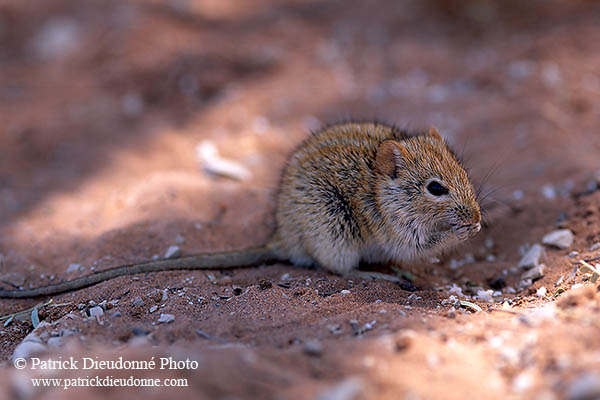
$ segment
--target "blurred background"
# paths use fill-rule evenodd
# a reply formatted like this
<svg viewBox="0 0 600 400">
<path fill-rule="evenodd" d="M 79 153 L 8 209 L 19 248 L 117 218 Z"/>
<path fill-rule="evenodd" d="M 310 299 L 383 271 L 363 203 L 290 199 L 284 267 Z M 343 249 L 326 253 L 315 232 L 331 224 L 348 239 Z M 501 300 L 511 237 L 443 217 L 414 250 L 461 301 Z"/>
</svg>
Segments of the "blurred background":
<svg viewBox="0 0 600 400">
<path fill-rule="evenodd" d="M 228 213 L 224 221 L 247 227 L 271 221 L 272 197 L 285 157 L 313 130 L 330 121 L 375 118 L 409 128 L 436 126 L 464 158 L 476 182 L 486 181 L 498 199 L 551 198 L 570 192 L 578 179 L 587 179 L 598 164 L 600 89 L 600 4 L 594 1 L 558 0 L 507 1 L 465 0 L 252 0 L 49 0 L 34 2 L 0 1 L 0 230 L 5 254 L 27 242 L 59 237 L 67 244 L 89 240 L 107 231 L 153 220 L 193 220 L 204 213 L 214 216 L 243 197 L 253 206 Z M 226 179 L 206 173 L 214 159 L 226 162 Z"/>
<path fill-rule="evenodd" d="M 598 213 L 600 178 L 600 1 L 581 0 L 0 0 L 0 277 L 2 288 L 40 286 L 121 264 L 163 257 L 174 245 L 181 254 L 245 247 L 264 242 L 273 228 L 274 194 L 287 156 L 313 130 L 340 119 L 377 119 L 414 130 L 435 126 L 464 159 L 477 187 L 482 185 L 488 228 L 436 265 L 408 265 L 422 290 L 412 293 L 385 282 L 355 282 L 317 270 L 298 269 L 282 263 L 262 268 L 204 272 L 179 271 L 118 279 L 56 297 L 57 307 L 40 311 L 40 319 L 52 322 L 54 344 L 66 329 L 83 344 L 78 353 L 87 355 L 94 344 L 113 348 L 121 356 L 124 345 L 139 343 L 144 356 L 177 342 L 184 357 L 196 355 L 203 365 L 193 377 L 197 398 L 276 398 L 305 398 L 331 382 L 342 382 L 325 399 L 349 399 L 370 385 L 381 398 L 460 398 L 508 398 L 542 387 L 548 390 L 525 398 L 548 399 L 588 365 L 598 365 L 597 302 L 581 309 L 579 321 L 570 313 L 539 312 L 548 325 L 533 323 L 523 313 L 532 305 L 549 304 L 575 281 L 574 257 L 600 245 Z M 571 250 L 547 250 L 544 278 L 516 293 L 522 275 L 517 267 L 522 252 L 556 227 L 573 229 L 576 241 Z M 469 315 L 450 306 L 450 296 L 475 288 L 492 289 L 503 286 L 515 311 Z M 0 328 L 0 360 L 7 360 L 32 327 L 28 319 Z M 377 343 L 360 337 L 369 328 L 369 338 L 410 329 L 416 340 Z M 100 319 L 86 318 L 85 310 L 92 305 L 123 300 Z M 30 391 L 30 382 L 0 373 L 0 387 L 13 395 L 14 384 Z M 2 315 L 21 310 L 39 300 L 1 301 Z M 177 318 L 173 323 L 160 325 L 157 321 L 163 311 Z M 215 345 L 212 334 L 219 340 L 213 353 L 197 353 L 198 348 Z M 598 375 L 581 378 L 597 390 Z M 61 399 L 68 393 L 81 399 L 81 392 L 59 390 Z M 303 346 L 312 338 L 325 341 L 323 345 Z M 595 399 L 596 394 L 564 397 L 572 399 Z M 161 399 L 165 392 L 143 392 Z M 103 388 L 94 393 L 105 399 Z"/>
</svg>

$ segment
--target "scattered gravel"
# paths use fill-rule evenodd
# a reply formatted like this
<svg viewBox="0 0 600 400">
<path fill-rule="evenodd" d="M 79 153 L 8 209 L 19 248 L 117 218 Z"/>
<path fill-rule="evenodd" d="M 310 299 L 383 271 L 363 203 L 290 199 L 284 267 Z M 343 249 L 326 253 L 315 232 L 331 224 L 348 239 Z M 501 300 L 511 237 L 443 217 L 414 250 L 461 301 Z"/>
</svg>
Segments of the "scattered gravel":
<svg viewBox="0 0 600 400">
<path fill-rule="evenodd" d="M 565 249 L 569 248 L 572 244 L 574 239 L 574 235 L 570 230 L 566 229 L 561 229 L 549 233 L 543 237 L 542 242 L 544 245 L 551 246 L 561 249 Z"/>
</svg>

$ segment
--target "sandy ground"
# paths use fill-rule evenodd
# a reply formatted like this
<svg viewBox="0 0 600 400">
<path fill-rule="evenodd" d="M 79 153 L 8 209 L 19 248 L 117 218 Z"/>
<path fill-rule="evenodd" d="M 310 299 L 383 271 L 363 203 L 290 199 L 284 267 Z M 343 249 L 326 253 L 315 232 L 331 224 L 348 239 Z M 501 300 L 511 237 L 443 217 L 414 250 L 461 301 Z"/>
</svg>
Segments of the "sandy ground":
<svg viewBox="0 0 600 400">
<path fill-rule="evenodd" d="M 579 261 L 600 257 L 600 163 L 600 51 L 600 5 L 590 1 L 502 2 L 502 8 L 490 1 L 421 1 L 259 0 L 255 1 L 47 0 L 41 3 L 0 1 L 0 277 L 3 287 L 36 287 L 122 264 L 162 257 L 170 246 L 178 246 L 183 254 L 241 248 L 265 242 L 273 228 L 274 193 L 285 158 L 313 128 L 344 118 L 378 119 L 410 127 L 436 126 L 463 157 L 477 187 L 481 186 L 487 226 L 476 238 L 437 262 L 403 267 L 412 284 L 341 278 L 326 272 L 280 264 L 228 271 L 174 272 L 120 278 L 81 290 L 52 297 L 53 303 L 39 308 L 40 325 L 32 338 L 54 359 L 143 360 L 171 358 L 198 362 L 181 368 L 65 370 L 13 369 L 11 358 L 16 348 L 33 329 L 29 313 L 0 327 L 0 394 L 15 398 L 117 398 L 286 399 L 561 399 L 600 399 L 600 297 L 588 274 L 576 268 Z M 103 388 L 34 388 L 30 377 L 92 378 L 96 376 L 184 378 L 187 387 Z M 543 278 L 523 285 L 519 262 L 525 250 L 559 227 L 574 232 L 574 242 L 564 250 L 545 246 Z M 208 173 L 195 152 L 206 141 L 215 145 L 222 156 L 244 167 L 250 175 L 238 181 Z M 1 300 L 0 315 L 8 315 L 50 299 Z M 457 305 L 461 299 L 477 304 L 483 311 Z M 88 317 L 95 304 L 101 304 L 103 316 Z M 173 322 L 158 323 L 162 313 L 174 316 Z"/>
</svg>

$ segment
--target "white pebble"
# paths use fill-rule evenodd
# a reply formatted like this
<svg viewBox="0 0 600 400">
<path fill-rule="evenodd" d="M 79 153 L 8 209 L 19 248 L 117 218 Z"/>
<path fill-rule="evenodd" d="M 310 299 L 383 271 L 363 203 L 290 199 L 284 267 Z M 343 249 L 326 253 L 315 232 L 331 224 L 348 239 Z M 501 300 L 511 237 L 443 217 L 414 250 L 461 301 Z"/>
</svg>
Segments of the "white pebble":
<svg viewBox="0 0 600 400">
<path fill-rule="evenodd" d="M 196 156 L 199 162 L 202 164 L 205 171 L 212 174 L 224 176 L 233 179 L 242 181 L 250 178 L 250 171 L 244 166 L 234 161 L 223 158 L 218 154 L 218 150 L 215 144 L 209 141 L 205 141 L 196 147 Z"/>
<path fill-rule="evenodd" d="M 556 189 L 551 185 L 549 184 L 545 184 L 547 185 L 542 186 L 541 191 L 542 195 L 547 199 L 552 200 L 556 198 L 557 192 L 556 194 Z"/>
<path fill-rule="evenodd" d="M 132 301 L 132 305 L 136 307 L 139 307 L 144 306 L 145 303 L 141 297 L 137 297 Z"/>
<path fill-rule="evenodd" d="M 493 302 L 493 295 L 494 291 L 490 289 L 491 290 L 478 290 L 477 293 L 476 298 L 481 300 L 489 302 Z"/>
<path fill-rule="evenodd" d="M 518 201 L 519 200 L 523 199 L 524 195 L 524 192 L 521 190 L 514 190 L 512 194 L 513 199 Z"/>
<path fill-rule="evenodd" d="M 155 305 L 151 307 L 150 306 L 149 312 L 151 313 L 155 312 L 158 308 L 159 307 Z"/>
<path fill-rule="evenodd" d="M 174 258 L 179 256 L 181 252 L 180 253 L 180 248 L 177 246 L 170 246 L 165 253 L 164 257 L 165 259 Z"/>
<path fill-rule="evenodd" d="M 69 265 L 66 271 L 66 273 L 70 273 L 80 271 L 82 268 L 81 264 L 75 263 L 73 263 Z"/>
<path fill-rule="evenodd" d="M 529 372 L 523 372 L 516 377 L 513 381 L 512 386 L 513 390 L 518 393 L 521 393 L 527 390 L 533 386 L 534 382 L 533 375 Z"/>
<path fill-rule="evenodd" d="M 544 298 L 546 296 L 547 290 L 546 288 L 542 286 L 536 292 L 536 296 L 541 297 L 539 298 Z"/>
<path fill-rule="evenodd" d="M 544 253 L 544 250 L 542 246 L 538 244 L 533 244 L 535 245 L 531 246 L 521 259 L 518 265 L 519 268 L 526 269 L 536 268 L 539 264 L 539 262 Z"/>
<path fill-rule="evenodd" d="M 529 281 L 535 281 L 533 280 L 541 279 L 544 275 L 544 271 L 546 267 L 544 264 L 540 264 L 540 265 L 525 272 L 521 277 L 521 279 Z"/>
<path fill-rule="evenodd" d="M 89 309 L 89 313 L 90 317 L 94 317 L 97 318 L 102 317 L 104 312 L 101 307 L 97 306 Z"/>
<path fill-rule="evenodd" d="M 570 230 L 566 229 L 560 229 L 562 230 L 557 230 L 549 233 L 543 237 L 542 242 L 543 244 L 556 247 L 560 249 L 566 249 L 572 245 L 574 239 L 574 235 Z"/>
<path fill-rule="evenodd" d="M 175 316 L 171 314 L 161 313 L 159 319 L 158 318 L 158 323 L 169 323 L 174 321 L 175 317 Z"/>
<path fill-rule="evenodd" d="M 48 20 L 37 33 L 33 41 L 33 49 L 38 57 L 44 60 L 55 60 L 63 58 L 74 52 L 81 42 L 81 34 L 79 25 L 76 20 L 70 18 L 60 17 L 56 17 Z"/>
<path fill-rule="evenodd" d="M 567 391 L 567 400 L 584 400 L 600 398 L 600 375 L 592 373 L 587 373 L 576 378 L 570 385 Z"/>
</svg>

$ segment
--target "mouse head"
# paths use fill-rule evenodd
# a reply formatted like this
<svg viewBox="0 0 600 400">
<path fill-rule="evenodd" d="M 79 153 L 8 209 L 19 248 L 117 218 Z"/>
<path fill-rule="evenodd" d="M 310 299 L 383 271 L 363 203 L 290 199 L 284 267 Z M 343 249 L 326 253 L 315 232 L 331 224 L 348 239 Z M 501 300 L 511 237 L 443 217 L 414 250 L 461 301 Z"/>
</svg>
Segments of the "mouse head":
<svg viewBox="0 0 600 400">
<path fill-rule="evenodd" d="M 465 170 L 436 130 L 432 128 L 427 134 L 408 138 L 402 141 L 388 140 L 383 142 L 377 150 L 376 165 L 380 175 L 377 190 L 377 202 L 387 230 L 391 234 L 395 234 L 398 245 L 413 251 L 414 255 L 432 255 L 472 236 L 480 230 L 481 214 L 472 185 Z"/>
</svg>

